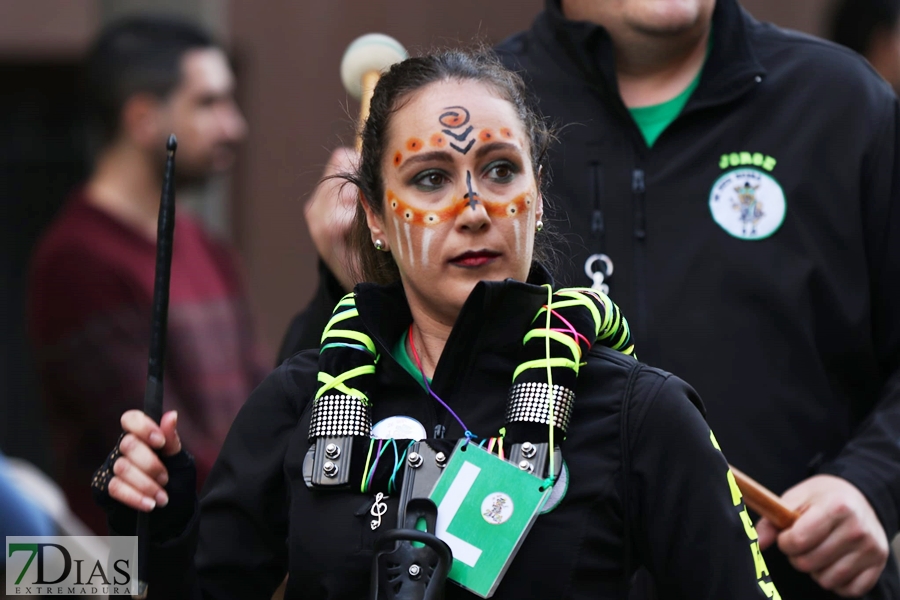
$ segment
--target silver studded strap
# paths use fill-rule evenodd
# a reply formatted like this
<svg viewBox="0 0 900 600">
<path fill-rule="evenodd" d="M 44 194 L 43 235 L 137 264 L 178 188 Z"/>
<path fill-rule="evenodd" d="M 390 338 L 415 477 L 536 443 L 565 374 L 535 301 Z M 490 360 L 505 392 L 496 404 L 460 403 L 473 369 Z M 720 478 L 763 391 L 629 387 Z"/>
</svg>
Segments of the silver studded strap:
<svg viewBox="0 0 900 600">
<path fill-rule="evenodd" d="M 522 382 L 511 386 L 507 403 L 506 422 L 530 422 L 550 425 L 550 419 L 548 398 L 549 394 L 549 384 L 542 382 Z M 574 391 L 559 385 L 553 385 L 553 426 L 563 431 L 567 431 L 575 399 Z"/>
<path fill-rule="evenodd" d="M 309 434 L 310 443 L 317 437 L 361 436 L 367 438 L 371 435 L 372 426 L 369 407 L 355 397 L 343 394 L 331 394 L 320 397 L 314 404 L 312 410 Z"/>
</svg>

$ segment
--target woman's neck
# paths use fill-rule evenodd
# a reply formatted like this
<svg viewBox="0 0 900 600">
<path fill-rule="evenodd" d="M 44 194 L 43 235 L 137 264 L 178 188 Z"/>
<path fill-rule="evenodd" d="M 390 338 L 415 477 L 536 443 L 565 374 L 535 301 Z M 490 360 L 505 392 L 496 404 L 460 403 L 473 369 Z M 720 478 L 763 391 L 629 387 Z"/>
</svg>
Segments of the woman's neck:
<svg viewBox="0 0 900 600">
<path fill-rule="evenodd" d="M 417 358 L 418 365 L 426 377 L 430 379 L 433 377 L 435 370 L 450 334 L 452 327 L 424 315 L 414 315 L 411 344 Z"/>
</svg>

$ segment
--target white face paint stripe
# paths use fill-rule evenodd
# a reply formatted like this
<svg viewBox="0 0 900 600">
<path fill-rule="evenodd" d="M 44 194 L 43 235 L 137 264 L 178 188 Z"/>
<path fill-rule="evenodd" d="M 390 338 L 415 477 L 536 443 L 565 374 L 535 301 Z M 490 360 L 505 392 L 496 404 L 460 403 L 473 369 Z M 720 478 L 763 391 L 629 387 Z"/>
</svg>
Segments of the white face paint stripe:
<svg viewBox="0 0 900 600">
<path fill-rule="evenodd" d="M 423 233 L 422 242 L 422 265 L 427 267 L 428 259 L 428 253 L 430 244 L 434 231 L 427 227 Z"/>
<path fill-rule="evenodd" d="M 411 228 L 409 223 L 404 223 L 404 229 L 409 249 L 410 257 L 410 263 L 415 263 L 414 249 L 412 244 L 411 233 Z"/>
<path fill-rule="evenodd" d="M 402 243 L 398 238 L 397 249 L 398 257 L 402 260 L 404 256 L 403 251 Z M 400 228 L 400 220 L 396 216 L 392 219 L 394 220 L 395 228 L 399 230 Z"/>
<path fill-rule="evenodd" d="M 447 532 L 447 528 L 458 512 L 465 498 L 478 476 L 481 469 L 467 460 L 460 468 L 456 476 L 446 492 L 438 508 L 438 513 L 435 526 L 435 535 L 446 543 L 451 549 L 453 558 L 471 567 L 475 566 L 482 552 L 479 548 Z"/>
<path fill-rule="evenodd" d="M 513 218 L 513 224 L 515 233 L 516 243 L 516 248 L 517 254 L 521 256 L 522 252 L 523 237 L 521 234 L 521 224 L 519 218 Z"/>
</svg>

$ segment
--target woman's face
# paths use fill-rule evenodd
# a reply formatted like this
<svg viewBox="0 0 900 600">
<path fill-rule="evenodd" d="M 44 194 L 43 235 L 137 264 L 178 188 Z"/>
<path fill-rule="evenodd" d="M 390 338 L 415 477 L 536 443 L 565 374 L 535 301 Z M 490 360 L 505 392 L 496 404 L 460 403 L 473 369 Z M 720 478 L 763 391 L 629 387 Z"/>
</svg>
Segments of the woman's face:
<svg viewBox="0 0 900 600">
<path fill-rule="evenodd" d="M 532 259 L 535 225 L 542 212 L 542 202 L 531 160 L 529 141 L 513 106 L 482 83 L 469 80 L 436 82 L 418 91 L 396 112 L 391 120 L 382 168 L 385 193 L 382 217 L 366 209 L 373 240 L 381 239 L 396 260 L 411 308 L 420 308 L 441 321 L 451 325 L 476 282 L 483 280 L 526 279 Z"/>
</svg>

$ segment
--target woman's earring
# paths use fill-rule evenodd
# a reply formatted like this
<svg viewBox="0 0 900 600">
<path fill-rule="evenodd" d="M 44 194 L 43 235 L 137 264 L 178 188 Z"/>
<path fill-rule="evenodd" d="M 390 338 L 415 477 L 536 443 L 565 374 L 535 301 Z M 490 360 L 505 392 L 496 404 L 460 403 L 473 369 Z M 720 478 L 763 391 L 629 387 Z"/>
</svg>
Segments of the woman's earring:
<svg viewBox="0 0 900 600">
<path fill-rule="evenodd" d="M 542 231 L 543 227 L 544 226 L 542 221 L 540 220 L 539 219 L 536 223 L 535 230 L 538 232 Z"/>
<path fill-rule="evenodd" d="M 374 242 L 374 246 L 376 250 L 381 251 L 384 249 L 384 244 L 382 240 L 377 238 Z"/>
</svg>

